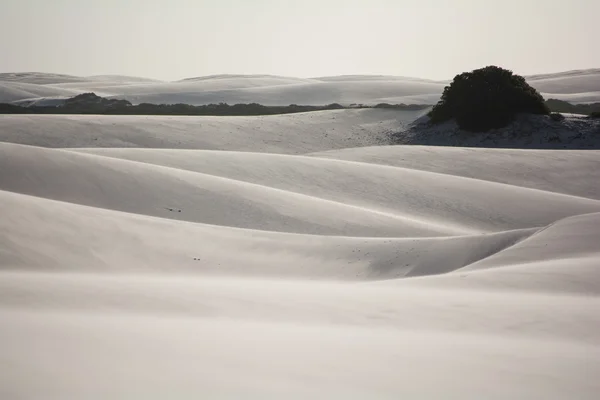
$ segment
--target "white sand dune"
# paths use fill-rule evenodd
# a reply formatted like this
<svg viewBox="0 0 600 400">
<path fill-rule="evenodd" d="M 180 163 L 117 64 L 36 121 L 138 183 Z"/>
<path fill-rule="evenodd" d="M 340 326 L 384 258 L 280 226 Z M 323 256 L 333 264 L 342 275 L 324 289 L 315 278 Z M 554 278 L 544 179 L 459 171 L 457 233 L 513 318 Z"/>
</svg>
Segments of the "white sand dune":
<svg viewBox="0 0 600 400">
<path fill-rule="evenodd" d="M 380 144 L 388 142 L 388 134 L 409 125 L 422 112 L 375 109 L 341 110 L 255 117 L 220 117 L 216 116 L 196 117 L 140 116 L 46 115 L 0 115 L 0 141 L 46 147 L 134 147 L 253 151 L 274 153 L 299 154 L 327 150 Z"/>
<path fill-rule="evenodd" d="M 134 103 L 176 103 L 203 104 L 225 102 L 230 104 L 241 103 L 258 103 L 268 105 L 285 105 L 294 104 L 323 105 L 333 103 L 351 104 L 356 103 L 374 104 L 382 102 L 407 103 L 435 103 L 443 89 L 443 83 L 411 78 L 358 76 L 331 78 L 298 78 L 267 75 L 218 75 L 203 77 L 189 78 L 174 82 L 153 84 L 134 84 L 107 86 L 103 84 L 97 86 L 93 85 L 71 84 L 65 87 L 75 87 L 98 91 L 104 94 L 126 99 Z"/>
<path fill-rule="evenodd" d="M 449 81 L 434 81 L 426 79 L 395 76 L 367 75 L 353 75 L 311 78 L 299 78 L 268 75 L 215 75 L 188 78 L 172 82 L 157 81 L 152 79 L 113 75 L 82 77 L 54 74 L 32 73 L 0 73 L 0 102 L 41 100 L 45 97 L 55 97 L 67 93 L 94 92 L 100 95 L 126 99 L 134 103 L 171 103 L 204 104 L 224 102 L 231 104 L 240 103 L 259 103 L 267 105 L 287 105 L 292 104 L 323 105 L 333 103 L 349 104 L 406 103 L 435 104 Z M 600 69 L 590 69 L 526 77 L 530 84 L 540 91 L 546 98 L 556 98 L 577 103 L 600 102 Z M 15 84 L 28 85 L 28 90 L 22 90 Z"/>
<path fill-rule="evenodd" d="M 95 154 L 105 155 L 206 174 L 210 176 L 278 189 L 365 208 L 390 215 L 395 215 L 430 224 L 434 221 L 462 232 L 484 232 L 542 226 L 566 216 L 600 210 L 600 201 L 478 180 L 457 176 L 410 169 L 308 157 L 273 155 L 250 153 L 193 151 L 148 150 L 129 150 L 104 149 L 91 151 Z M 19 164 L 14 160 L 10 160 L 11 165 Z"/>
<path fill-rule="evenodd" d="M 566 94 L 590 92 L 596 92 L 600 91 L 600 69 L 590 69 L 586 70 L 577 70 L 551 74 L 535 75 L 526 77 L 529 83 L 541 92 Z"/>
<path fill-rule="evenodd" d="M 384 110 L 342 110 L 267 117 L 176 117 L 0 115 L 0 395 L 7 398 L 312 398 L 596 399 L 599 391 L 600 355 L 600 152 L 593 150 L 528 150 L 379 145 L 389 133 L 410 124 L 421 113 Z"/>
<path fill-rule="evenodd" d="M 447 83 L 450 81 L 437 81 L 426 79 L 414 77 L 410 77 L 387 75 L 340 75 L 336 76 L 328 76 L 312 78 L 315 80 L 328 82 L 341 81 L 349 82 L 356 81 L 384 81 L 384 82 L 396 80 L 397 81 L 418 81 L 430 83 Z"/>
<path fill-rule="evenodd" d="M 125 213 L 1 191 L 0 196 L 4 205 L 14 211 L 1 222 L 3 237 L 8 238 L 0 259 L 5 271 L 12 271 L 18 275 L 28 271 L 47 272 L 85 272 L 102 274 L 143 273 L 174 275 L 319 279 L 324 280 L 377 280 L 408 276 L 428 275 L 451 271 L 463 267 L 497 252 L 534 233 L 537 229 L 525 229 L 491 234 L 450 237 L 406 238 L 391 237 L 387 238 L 309 235 L 251 229 L 243 229 Z M 232 248 L 236 251 L 226 252 L 223 248 Z M 41 244 L 35 247 L 28 245 L 34 242 Z M 439 262 L 443 254 L 444 262 Z"/>
<path fill-rule="evenodd" d="M 561 220 L 494 254 L 461 268 L 457 269 L 446 275 L 439 275 L 432 279 L 411 281 L 411 286 L 420 285 L 449 289 L 466 288 L 481 290 L 508 290 L 526 293 L 535 292 L 551 294 L 591 296 L 596 299 L 600 290 L 600 270 L 599 266 L 600 250 L 598 243 L 598 228 L 600 221 L 600 214 L 596 213 L 572 217 Z"/>
<path fill-rule="evenodd" d="M 104 82 L 108 81 L 109 82 L 119 82 L 123 84 L 140 83 L 148 83 L 152 82 L 157 83 L 163 81 L 155 79 L 134 76 L 109 74 L 110 75 L 97 75 L 89 76 L 85 77 L 86 80 L 90 80 Z"/>
<path fill-rule="evenodd" d="M 88 80 L 83 77 L 79 77 L 71 75 L 37 72 L 20 72 L 16 73 L 0 73 L 0 81 L 9 82 L 16 82 L 30 84 L 36 84 L 43 85 L 60 83 L 79 82 L 84 82 Z"/>
<path fill-rule="evenodd" d="M 600 102 L 600 91 L 588 91 L 590 92 L 572 93 L 542 93 L 543 97 L 547 99 L 557 99 L 565 101 L 576 104 L 577 103 L 584 103 L 582 104 L 591 103 L 596 103 Z"/>
<path fill-rule="evenodd" d="M 420 236 L 453 232 L 461 232 L 469 228 L 428 222 L 410 213 L 394 214 L 386 210 L 368 209 L 350 202 L 343 203 L 317 197 L 314 192 L 298 193 L 211 175 L 197 173 L 63 151 L 41 149 L 3 144 L 1 165 L 3 170 L 0 189 L 104 208 L 192 221 L 277 231 L 289 231 L 301 233 L 335 234 L 389 236 Z M 571 213 L 573 209 L 596 210 L 600 203 L 584 200 L 558 199 L 566 204 L 559 212 Z"/>
<path fill-rule="evenodd" d="M 310 156 L 414 169 L 459 176 L 560 193 L 600 200 L 600 185 L 589 184 L 600 179 L 600 151 L 562 150 L 558 151 L 546 150 L 475 148 L 420 146 L 378 146 L 375 147 L 352 148 L 313 153 Z"/>
<path fill-rule="evenodd" d="M 432 104 L 436 102 L 443 90 L 444 84 L 408 80 L 404 81 L 397 80 L 377 81 L 365 80 L 367 81 L 344 81 L 296 83 L 268 85 L 253 87 L 229 88 L 208 88 L 210 82 L 215 86 L 220 86 L 221 82 L 200 81 L 201 85 L 196 82 L 182 82 L 165 85 L 159 87 L 148 85 L 144 87 L 136 86 L 127 86 L 108 88 L 103 88 L 104 91 L 112 91 L 114 97 L 126 99 L 135 104 L 142 103 L 173 103 L 204 104 L 224 102 L 229 104 L 242 103 L 258 103 L 266 105 L 287 105 L 292 104 L 315 105 L 322 105 L 336 103 L 347 105 L 354 103 L 375 104 L 392 100 L 396 103 L 421 103 Z M 416 101 L 417 99 L 434 101 Z"/>
<path fill-rule="evenodd" d="M 302 78 L 280 76 L 263 74 L 265 75 L 256 74 L 252 75 L 234 74 L 221 74 L 219 75 L 214 75 L 185 78 L 175 82 L 178 83 L 202 82 L 213 88 L 222 89 L 262 86 L 276 86 L 282 84 L 311 83 L 320 81 L 318 79 Z"/>
<path fill-rule="evenodd" d="M 83 77 L 61 74 L 34 72 L 21 72 L 19 73 L 0 73 L 0 81 L 8 81 L 44 85 L 67 85 L 77 83 L 90 83 L 96 81 L 101 82 L 105 81 L 127 83 L 161 82 L 158 80 L 140 77 L 120 75 L 98 75 Z"/>
<path fill-rule="evenodd" d="M 81 92 L 69 89 L 45 85 L 18 82 L 0 81 L 0 102 L 6 103 L 13 102 L 20 100 L 28 100 L 48 98 L 59 97 L 69 98 L 75 96 Z"/>
</svg>

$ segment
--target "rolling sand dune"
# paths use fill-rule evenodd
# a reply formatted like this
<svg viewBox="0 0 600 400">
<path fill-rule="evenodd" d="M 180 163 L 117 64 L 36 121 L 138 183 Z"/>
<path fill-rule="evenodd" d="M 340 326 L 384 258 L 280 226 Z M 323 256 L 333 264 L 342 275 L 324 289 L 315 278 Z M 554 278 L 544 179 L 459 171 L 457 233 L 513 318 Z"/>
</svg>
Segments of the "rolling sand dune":
<svg viewBox="0 0 600 400">
<path fill-rule="evenodd" d="M 351 104 L 403 103 L 436 104 L 448 82 L 407 77 L 370 75 L 353 75 L 312 78 L 299 78 L 268 75 L 220 75 L 193 77 L 171 82 L 157 81 L 151 79 L 113 75 L 86 77 L 77 77 L 65 75 L 34 73 L 0 73 L 0 101 L 44 104 L 45 97 L 72 96 L 79 93 L 92 91 L 100 95 L 126 99 L 134 103 L 171 103 L 204 104 L 224 102 L 231 104 L 242 103 L 258 103 L 266 105 L 287 105 L 291 104 L 324 105 L 332 103 Z M 545 98 L 555 98 L 577 103 L 600 102 L 600 70 L 592 69 L 526 77 L 529 83 L 541 92 Z"/>
<path fill-rule="evenodd" d="M 387 143 L 389 133 L 409 124 L 424 112 L 363 109 L 359 110 L 342 110 L 256 117 L 221 117 L 215 116 L 195 117 L 141 116 L 43 115 L 0 115 L 0 141 L 46 147 L 117 147 L 228 150 L 292 154 L 302 154 L 324 150 L 339 149 Z"/>
<path fill-rule="evenodd" d="M 353 81 L 309 82 L 282 84 L 278 83 L 253 87 L 229 88 L 219 88 L 221 81 L 217 82 L 216 87 L 206 89 L 208 81 L 203 81 L 201 86 L 197 88 L 197 82 L 185 82 L 158 87 L 147 86 L 142 88 L 135 86 L 113 88 L 112 92 L 114 97 L 126 99 L 135 104 L 142 103 L 174 103 L 203 104 L 224 102 L 229 104 L 242 103 L 258 103 L 266 105 L 282 105 L 297 104 L 320 105 L 339 103 L 347 105 L 354 103 L 376 104 L 382 102 L 434 104 L 439 98 L 444 86 L 443 84 L 417 81 L 402 81 L 398 80 L 380 81 Z M 111 88 L 103 88 L 104 91 L 110 92 Z"/>
<path fill-rule="evenodd" d="M 358 206 L 385 213 L 422 221 L 427 225 L 436 221 L 463 232 L 481 232 L 543 226 L 565 216 L 600 210 L 600 201 L 552 193 L 515 186 L 470 179 L 453 175 L 435 173 L 406 168 L 379 166 L 370 164 L 306 157 L 273 155 L 249 153 L 192 151 L 146 150 L 123 150 L 104 149 L 92 151 L 96 154 L 106 155 L 175 168 L 282 190 Z"/>
<path fill-rule="evenodd" d="M 2 232 L 9 241 L 2 255 L 4 269 L 18 274 L 25 271 L 54 272 L 92 272 L 102 274 L 139 272 L 165 274 L 180 274 L 251 277 L 359 280 L 371 280 L 406 276 L 427 275 L 455 270 L 503 249 L 536 232 L 536 228 L 481 235 L 420 238 L 385 238 L 308 235 L 235 228 L 139 215 L 72 204 L 2 191 L 0 194 L 4 205 L 15 211 L 2 221 Z M 27 237 L 44 245 L 34 248 L 23 245 Z M 448 252 L 443 264 L 439 262 L 439 255 Z M 296 266 L 292 268 L 281 264 L 283 260 Z M 220 251 L 228 247 L 235 248 L 232 252 Z M 38 227 L 34 231 L 30 229 L 33 222 Z M 60 247 L 72 249 L 65 253 Z"/>
<path fill-rule="evenodd" d="M 192 398 L 305 398 L 596 399 L 600 388 L 600 216 L 600 152 L 595 150 L 529 150 L 381 145 L 389 133 L 408 125 L 423 113 L 371 109 L 334 111 L 262 117 L 181 117 L 0 115 L 0 396 L 19 399 Z M 206 81 L 238 79 L 220 76 Z"/>
<path fill-rule="evenodd" d="M 6 103 L 19 100 L 52 98 L 59 97 L 69 98 L 75 96 L 81 92 L 64 88 L 26 83 L 5 81 L 0 81 L 0 102 Z"/>
<path fill-rule="evenodd" d="M 589 184 L 594 181 L 600 181 L 600 152 L 596 151 L 505 149 L 473 148 L 422 146 L 380 146 L 376 147 L 351 148 L 308 154 L 317 157 L 360 162 L 406 168 L 454 175 L 559 193 L 600 200 L 600 185 Z"/>
<path fill-rule="evenodd" d="M 527 77 L 528 82 L 540 92 L 553 93 L 568 94 L 600 91 L 600 69 L 589 69 L 587 70 L 582 70 L 568 71 L 560 73 L 540 75 L 536 75 Z"/>
<path fill-rule="evenodd" d="M 84 77 L 79 77 L 71 75 L 47 73 L 35 72 L 21 72 L 17 73 L 0 73 L 0 81 L 13 82 L 17 82 L 29 84 L 37 84 L 42 85 L 77 82 L 86 82 L 90 81 Z"/>
</svg>

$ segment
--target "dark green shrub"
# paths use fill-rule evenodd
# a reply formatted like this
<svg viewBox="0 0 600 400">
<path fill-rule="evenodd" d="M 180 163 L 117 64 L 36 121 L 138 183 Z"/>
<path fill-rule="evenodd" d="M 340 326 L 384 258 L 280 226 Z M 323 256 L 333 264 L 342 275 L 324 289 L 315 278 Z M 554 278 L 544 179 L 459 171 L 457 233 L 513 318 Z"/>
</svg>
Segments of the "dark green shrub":
<svg viewBox="0 0 600 400">
<path fill-rule="evenodd" d="M 550 114 L 551 121 L 552 120 L 556 122 L 559 122 L 564 120 L 565 119 L 564 115 L 561 114 L 556 112 L 554 112 Z"/>
<path fill-rule="evenodd" d="M 0 103 L 0 114 L 14 114 L 18 113 L 37 114 L 93 114 L 124 115 L 209 115 L 232 116 L 255 115 L 269 115 L 343 109 L 347 108 L 337 103 L 333 103 L 325 106 L 303 105 L 292 104 L 288 106 L 267 106 L 256 103 L 242 103 L 231 105 L 224 103 L 201 105 L 196 106 L 182 103 L 174 104 L 161 104 L 141 103 L 133 106 L 129 101 L 103 98 L 93 93 L 84 93 L 66 100 L 62 106 L 38 106 L 32 105 L 27 107 L 4 103 Z"/>
<path fill-rule="evenodd" d="M 549 111 L 542 96 L 521 77 L 508 70 L 494 66 L 490 66 L 457 75 L 449 86 L 445 87 L 441 100 L 437 104 L 429 113 L 432 123 L 440 123 L 454 118 L 460 128 L 468 131 L 479 132 L 506 126 L 520 113 L 541 114 L 548 115 Z"/>
<path fill-rule="evenodd" d="M 592 112 L 588 117 L 588 118 L 593 119 L 600 119 L 600 111 L 595 111 L 597 112 Z"/>
</svg>

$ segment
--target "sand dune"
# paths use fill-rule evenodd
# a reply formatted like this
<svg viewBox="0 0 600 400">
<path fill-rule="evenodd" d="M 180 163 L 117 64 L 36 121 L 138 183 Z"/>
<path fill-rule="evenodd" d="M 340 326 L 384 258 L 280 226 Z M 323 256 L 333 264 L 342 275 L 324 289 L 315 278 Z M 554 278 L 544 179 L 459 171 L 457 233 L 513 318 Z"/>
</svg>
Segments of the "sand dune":
<svg viewBox="0 0 600 400">
<path fill-rule="evenodd" d="M 89 80 L 84 77 L 79 77 L 71 75 L 36 72 L 20 72 L 16 73 L 0 73 L 0 81 L 13 82 L 17 82 L 29 84 L 36 84 L 43 85 L 60 83 L 79 82 L 85 82 Z"/>
<path fill-rule="evenodd" d="M 81 92 L 64 88 L 26 83 L 5 81 L 0 81 L 0 101 L 5 103 L 12 102 L 19 100 L 36 99 L 59 97 L 69 98 L 75 96 Z"/>
<path fill-rule="evenodd" d="M 600 252 L 595 236 L 600 218 L 600 213 L 590 214 L 572 217 L 560 220 L 535 234 L 531 237 L 500 253 L 465 268 L 462 270 L 474 270 L 490 268 L 498 266 L 509 266 L 517 264 L 543 263 L 553 260 L 570 260 L 575 264 L 579 264 L 576 258 L 597 258 Z M 584 281 L 588 280 L 588 284 L 598 285 L 600 276 L 600 269 L 589 270 L 592 275 L 588 276 L 583 275 L 578 271 L 577 275 Z M 537 252 L 538 256 L 533 257 Z"/>
<path fill-rule="evenodd" d="M 379 146 L 375 147 L 352 148 L 313 153 L 310 156 L 391 166 L 448 174 L 559 193 L 600 200 L 600 186 L 589 183 L 595 181 L 600 181 L 600 151 L 562 150 L 558 151 L 546 150 L 473 148 L 423 146 Z"/>
<path fill-rule="evenodd" d="M 600 210 L 600 201 L 485 181 L 407 168 L 377 166 L 370 164 L 304 157 L 228 152 L 187 151 L 151 150 L 132 150 L 102 149 L 88 152 L 205 174 L 306 195 L 365 208 L 434 225 L 433 221 L 467 232 L 483 232 L 542 226 L 567 216 Z"/>
<path fill-rule="evenodd" d="M 571 217 L 558 221 L 491 255 L 445 275 L 439 275 L 429 279 L 411 280 L 410 287 L 424 286 L 451 290 L 464 289 L 488 291 L 509 291 L 519 293 L 543 293 L 561 295 L 577 295 L 596 299 L 600 291 L 600 272 L 598 260 L 600 256 L 600 248 L 598 244 L 598 228 L 600 220 L 600 214 L 596 213 Z M 405 284 L 397 280 L 394 284 Z"/>
<path fill-rule="evenodd" d="M 294 234 L 253 229 L 243 229 L 146 216 L 78 205 L 8 192 L 0 192 L 3 204 L 13 211 L 1 223 L 1 233 L 7 240 L 0 260 L 5 271 L 13 271 L 19 274 L 25 271 L 54 272 L 90 272 L 109 275 L 113 273 L 138 273 L 176 275 L 317 279 L 324 280 L 377 280 L 408 276 L 428 275 L 451 271 L 463 267 L 497 252 L 534 233 L 536 228 L 490 234 L 452 237 L 417 238 L 383 238 Z M 236 249 L 232 252 L 223 252 L 224 248 Z M 444 256 L 444 262 L 440 263 L 440 256 Z"/>
<path fill-rule="evenodd" d="M 342 110 L 267 117 L 0 116 L 0 362 L 0 392 L 6 398 L 199 398 L 281 397 L 374 398 L 492 398 L 596 399 L 600 387 L 596 377 L 600 371 L 600 199 L 598 150 L 529 150 L 380 145 L 390 133 L 409 125 L 420 113 L 383 110 Z"/>
<path fill-rule="evenodd" d="M 256 117 L 219 117 L 215 116 L 195 117 L 138 116 L 46 115 L 0 115 L 0 123 L 5 128 L 0 131 L 0 141 L 46 147 L 126 147 L 194 149 L 251 151 L 291 154 L 300 154 L 319 151 L 380 144 L 388 142 L 389 133 L 407 125 L 424 112 L 364 109 L 360 110 L 342 110 Z"/>
<path fill-rule="evenodd" d="M 309 78 L 299 78 L 268 75 L 218 75 L 187 78 L 172 82 L 157 81 L 152 79 L 114 75 L 83 77 L 53 74 L 31 73 L 0 73 L 0 101 L 8 102 L 17 101 L 30 103 L 35 100 L 41 101 L 45 98 L 92 91 L 100 95 L 126 99 L 132 102 L 205 104 L 223 102 L 231 104 L 240 103 L 259 103 L 267 105 L 287 105 L 291 104 L 324 105 L 332 103 L 350 104 L 405 103 L 434 104 L 438 101 L 444 88 L 449 81 L 434 81 L 426 79 L 395 76 L 367 75 L 355 75 Z M 527 80 L 547 98 L 557 98 L 577 103 L 600 102 L 600 70 L 593 69 L 550 74 L 528 76 Z M 18 85 L 28 85 L 28 90 L 21 90 Z"/>
<path fill-rule="evenodd" d="M 420 236 L 453 232 L 461 232 L 469 228 L 450 224 L 429 222 L 410 213 L 398 214 L 330 200 L 317 197 L 311 191 L 306 194 L 275 189 L 266 185 L 252 184 L 222 177 L 111 159 L 55 150 L 47 150 L 3 144 L 1 165 L 3 169 L 0 187 L 4 190 L 104 208 L 170 218 L 240 227 L 256 227 L 260 229 L 304 233 L 332 234 L 401 236 L 412 235 Z M 566 204 L 559 212 L 570 213 L 578 209 L 595 210 L 599 203 L 584 200 L 574 201 L 558 199 Z"/>
<path fill-rule="evenodd" d="M 115 96 L 128 99 L 135 103 L 147 102 L 158 103 L 177 103 L 177 96 L 195 96 L 201 99 L 216 95 L 215 91 L 226 91 L 259 87 L 273 87 L 296 84 L 311 83 L 311 80 L 305 79 L 263 76 L 202 77 L 196 78 L 190 78 L 175 82 L 128 81 L 124 77 L 121 81 L 108 76 L 103 79 L 97 79 L 83 83 L 71 83 L 54 85 L 59 87 L 78 88 L 101 93 L 106 96 Z M 221 102 L 217 98 L 208 102 Z M 156 99 L 150 102 L 151 97 Z M 201 102 L 197 104 L 205 104 Z"/>
<path fill-rule="evenodd" d="M 438 99 L 445 85 L 441 84 L 409 80 L 405 81 L 396 80 L 382 81 L 357 81 L 305 82 L 299 83 L 258 85 L 253 87 L 246 83 L 237 83 L 235 88 L 225 84 L 226 88 L 222 88 L 222 80 L 215 82 L 208 81 L 195 82 L 181 82 L 158 87 L 154 86 L 140 87 L 136 86 L 104 88 L 103 91 L 112 91 L 114 97 L 127 99 L 133 103 L 176 103 L 203 104 L 224 102 L 229 104 L 242 103 L 258 103 L 266 105 L 284 105 L 295 104 L 322 105 L 334 103 L 339 103 L 347 105 L 354 103 L 376 104 L 380 102 L 434 104 Z"/>
<path fill-rule="evenodd" d="M 590 92 L 596 92 L 600 91 L 600 69 L 591 69 L 587 70 L 582 70 L 568 71 L 560 73 L 530 76 L 526 78 L 531 85 L 541 92 L 551 93 L 568 94 Z"/>
</svg>

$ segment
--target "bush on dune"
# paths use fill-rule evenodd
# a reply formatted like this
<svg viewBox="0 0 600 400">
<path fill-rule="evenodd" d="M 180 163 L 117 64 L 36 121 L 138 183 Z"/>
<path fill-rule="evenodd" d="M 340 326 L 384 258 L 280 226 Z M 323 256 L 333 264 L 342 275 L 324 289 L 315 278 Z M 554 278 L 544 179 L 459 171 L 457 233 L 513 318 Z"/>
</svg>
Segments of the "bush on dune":
<svg viewBox="0 0 600 400">
<path fill-rule="evenodd" d="M 432 123 L 441 123 L 454 118 L 461 129 L 474 132 L 482 132 L 492 129 L 505 127 L 520 113 L 539 114 L 548 115 L 549 111 L 542 96 L 521 77 L 508 70 L 494 66 L 490 66 L 457 75 L 449 86 L 445 87 L 441 100 L 434 107 L 429 114 Z"/>
</svg>

